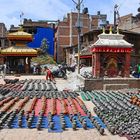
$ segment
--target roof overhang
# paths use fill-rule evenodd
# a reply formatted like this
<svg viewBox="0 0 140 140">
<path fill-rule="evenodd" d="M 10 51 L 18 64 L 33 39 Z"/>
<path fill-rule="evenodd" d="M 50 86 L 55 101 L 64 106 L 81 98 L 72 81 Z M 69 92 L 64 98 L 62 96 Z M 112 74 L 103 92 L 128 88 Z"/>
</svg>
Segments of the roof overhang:
<svg viewBox="0 0 140 140">
<path fill-rule="evenodd" d="M 9 53 L 1 54 L 4 56 L 20 56 L 18 57 L 23 56 L 27 56 L 36 57 L 38 55 L 36 54 L 23 54 L 11 53 L 7 54 Z"/>
<path fill-rule="evenodd" d="M 81 55 L 80 57 L 81 59 L 92 58 L 92 55 Z"/>
<path fill-rule="evenodd" d="M 102 46 L 98 47 L 100 46 L 96 47 L 96 46 L 92 48 L 91 47 L 91 52 L 110 52 L 121 53 L 125 53 L 123 52 L 127 53 L 131 53 L 132 49 L 131 47 L 127 47 L 123 48 L 121 46 L 115 47 Z"/>
<path fill-rule="evenodd" d="M 5 56 L 37 56 L 37 51 L 33 49 L 26 46 L 26 47 L 11 46 L 11 47 L 6 48 L 2 50 L 1 49 L 1 54 Z"/>
</svg>

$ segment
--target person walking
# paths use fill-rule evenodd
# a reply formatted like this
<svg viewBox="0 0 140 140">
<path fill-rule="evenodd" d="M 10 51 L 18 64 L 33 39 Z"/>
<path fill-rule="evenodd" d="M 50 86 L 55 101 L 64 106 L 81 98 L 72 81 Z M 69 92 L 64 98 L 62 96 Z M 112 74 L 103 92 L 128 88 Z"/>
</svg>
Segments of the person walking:
<svg viewBox="0 0 140 140">
<path fill-rule="evenodd" d="M 53 75 L 51 71 L 48 67 L 45 66 L 44 69 L 45 74 L 46 72 L 46 78 L 47 82 L 48 80 L 53 81 L 54 79 Z"/>
</svg>

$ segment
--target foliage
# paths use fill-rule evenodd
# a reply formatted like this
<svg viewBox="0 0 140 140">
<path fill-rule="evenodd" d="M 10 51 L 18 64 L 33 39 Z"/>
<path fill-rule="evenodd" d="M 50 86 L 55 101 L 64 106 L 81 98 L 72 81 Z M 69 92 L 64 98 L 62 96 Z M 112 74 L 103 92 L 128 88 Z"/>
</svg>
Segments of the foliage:
<svg viewBox="0 0 140 140">
<path fill-rule="evenodd" d="M 41 52 L 39 53 L 46 54 L 49 46 L 48 43 L 49 43 L 46 38 L 43 38 L 41 42 L 40 50 Z"/>
<path fill-rule="evenodd" d="M 32 58 L 32 60 L 31 61 L 35 63 L 43 65 L 46 64 L 56 64 L 56 63 L 53 58 L 53 57 L 46 54 L 47 55 L 39 55 L 38 57 Z"/>
</svg>

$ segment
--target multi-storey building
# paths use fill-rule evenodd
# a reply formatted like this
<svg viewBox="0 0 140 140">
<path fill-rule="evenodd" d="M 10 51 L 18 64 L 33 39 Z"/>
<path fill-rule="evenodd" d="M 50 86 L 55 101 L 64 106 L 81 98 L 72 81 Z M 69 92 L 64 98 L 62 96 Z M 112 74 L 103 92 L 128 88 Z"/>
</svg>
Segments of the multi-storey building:
<svg viewBox="0 0 140 140">
<path fill-rule="evenodd" d="M 126 30 L 138 33 L 140 33 L 140 8 L 138 8 L 138 14 L 134 16 L 132 15 L 134 14 L 130 14 L 120 17 L 118 21 L 118 25 L 119 29 L 121 29 Z"/>
<path fill-rule="evenodd" d="M 78 38 L 77 37 L 78 34 L 76 25 L 77 23 L 77 13 L 72 12 L 67 14 L 67 18 L 66 18 L 62 21 L 59 22 L 57 26 L 57 29 L 55 37 L 56 37 L 55 41 L 56 48 L 57 60 L 58 62 L 62 62 L 62 61 L 66 60 L 65 55 L 65 50 L 67 47 L 76 45 L 77 43 Z M 88 31 L 89 31 L 90 27 L 90 21 L 89 14 L 80 14 L 81 24 L 82 28 L 81 33 L 82 34 Z"/>
<path fill-rule="evenodd" d="M 140 12 L 140 8 L 138 8 L 138 12 L 139 12 L 136 16 L 133 16 L 133 14 L 130 14 L 120 17 L 118 21 L 118 25 L 119 29 L 124 30 L 126 33 L 126 40 L 131 43 L 134 44 L 132 55 L 132 64 L 136 64 L 140 63 Z"/>
<path fill-rule="evenodd" d="M 4 23 L 0 23 L 0 51 L 3 47 L 4 49 L 7 45 L 8 47 L 8 41 L 6 37 L 7 34 L 7 30 Z M 0 52 L 0 64 L 3 64 L 4 62 L 3 56 L 2 56 Z"/>
<path fill-rule="evenodd" d="M 97 13 L 97 15 L 91 15 L 91 29 L 100 29 L 107 26 L 109 23 L 107 20 L 107 15 L 105 14 L 101 14 L 99 10 Z"/>
<path fill-rule="evenodd" d="M 7 43 L 6 44 L 7 40 L 6 38 L 7 30 L 4 23 L 0 23 L 0 48 L 4 48 L 5 47 Z"/>
<path fill-rule="evenodd" d="M 78 39 L 77 24 L 77 20 L 78 14 L 74 12 L 70 12 L 72 13 L 68 13 L 66 18 L 63 19 L 63 21 L 59 21 L 57 27 L 56 26 L 55 43 L 55 50 L 57 62 L 60 62 L 65 61 L 70 64 L 72 63 L 73 52 L 67 52 L 72 49 L 66 49 L 73 46 L 74 46 L 78 43 Z M 88 14 L 88 11 L 84 12 L 80 14 L 80 26 L 82 27 L 81 30 L 81 37 L 84 33 L 88 32 L 93 29 L 99 29 L 108 24 L 107 19 L 107 15 L 100 14 L 100 12 L 99 11 L 97 15 L 92 15 L 92 16 Z"/>
</svg>

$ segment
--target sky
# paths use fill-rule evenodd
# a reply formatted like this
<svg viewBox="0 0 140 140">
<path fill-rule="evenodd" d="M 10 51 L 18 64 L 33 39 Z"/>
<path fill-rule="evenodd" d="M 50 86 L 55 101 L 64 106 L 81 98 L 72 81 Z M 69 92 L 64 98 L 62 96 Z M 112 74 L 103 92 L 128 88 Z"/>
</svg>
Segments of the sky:
<svg viewBox="0 0 140 140">
<path fill-rule="evenodd" d="M 62 20 L 64 16 L 66 16 L 68 12 L 75 11 L 76 13 L 76 6 L 72 0 L 0 0 L 0 22 L 6 23 L 5 24 L 6 26 L 9 30 L 10 25 L 14 24 L 12 25 L 18 26 L 20 23 L 20 16 L 23 11 L 24 15 L 21 17 L 24 18 L 31 19 L 36 21 L 39 20 Z M 113 23 L 113 8 L 115 4 L 118 4 L 119 6 L 119 12 L 120 16 L 126 15 L 131 13 L 134 15 L 135 15 L 139 12 L 137 12 L 138 7 L 140 7 L 140 0 L 83 0 L 83 1 L 81 5 L 81 9 L 85 8 L 83 7 L 88 7 L 89 13 L 90 15 L 94 15 L 98 12 L 96 11 L 101 11 L 101 14 L 107 14 L 107 19 L 111 22 L 109 23 Z M 76 2 L 79 0 L 73 0 Z"/>
</svg>

